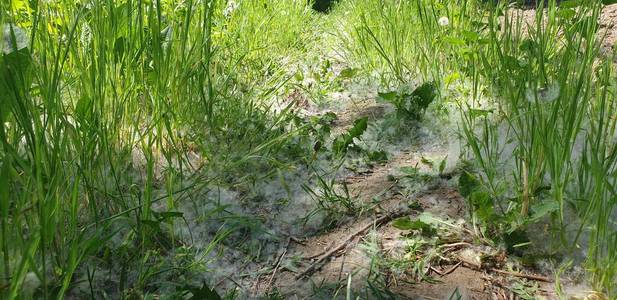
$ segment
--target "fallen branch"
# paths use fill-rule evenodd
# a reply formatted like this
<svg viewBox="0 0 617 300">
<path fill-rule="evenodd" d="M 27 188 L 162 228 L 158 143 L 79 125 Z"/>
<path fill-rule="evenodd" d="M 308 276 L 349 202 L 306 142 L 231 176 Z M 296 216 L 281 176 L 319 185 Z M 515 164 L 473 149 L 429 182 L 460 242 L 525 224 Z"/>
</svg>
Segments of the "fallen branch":
<svg viewBox="0 0 617 300">
<path fill-rule="evenodd" d="M 430 265 L 426 273 L 425 274 L 426 276 L 430 276 L 431 271 L 432 272 L 436 273 L 442 277 L 444 276 L 444 273 L 443 273 L 437 269 L 431 266 Z"/>
<path fill-rule="evenodd" d="M 396 212 L 398 213 L 393 213 L 383 216 L 368 224 L 359 230 L 345 238 L 342 243 L 328 251 L 319 258 L 312 264 L 303 272 L 296 276 L 296 279 L 299 279 L 305 276 L 310 275 L 317 270 L 320 265 L 327 259 L 332 256 L 339 251 L 345 248 L 349 242 L 358 236 L 363 234 L 369 229 L 374 226 L 377 227 L 382 225 L 382 224 L 405 214 L 405 212 Z"/>
<path fill-rule="evenodd" d="M 439 245 L 440 248 L 454 248 L 466 246 L 473 246 L 470 243 L 466 242 L 455 242 L 457 243 L 445 244 Z"/>
<path fill-rule="evenodd" d="M 494 268 L 487 269 L 493 272 L 512 276 L 531 280 L 549 283 L 553 281 L 550 278 L 542 276 L 537 275 L 525 274 L 517 272 L 512 272 Z M 463 265 L 464 266 L 470 269 L 478 271 L 482 271 L 483 269 L 476 264 L 463 260 L 459 259 Z"/>
<path fill-rule="evenodd" d="M 515 272 L 506 271 L 494 268 L 489 269 L 494 272 L 506 275 L 510 275 L 516 277 L 528 279 L 536 281 L 547 282 L 549 283 L 553 281 L 550 278 L 542 276 L 526 274 Z"/>
</svg>

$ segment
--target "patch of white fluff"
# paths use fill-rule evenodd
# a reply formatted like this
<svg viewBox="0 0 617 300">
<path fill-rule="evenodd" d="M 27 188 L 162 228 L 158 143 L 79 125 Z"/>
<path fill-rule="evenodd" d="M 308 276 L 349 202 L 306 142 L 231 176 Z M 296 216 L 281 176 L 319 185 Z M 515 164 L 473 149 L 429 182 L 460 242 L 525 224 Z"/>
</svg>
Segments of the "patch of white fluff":
<svg viewBox="0 0 617 300">
<path fill-rule="evenodd" d="M 29 298 L 33 296 L 34 292 L 41 286 L 41 282 L 37 275 L 33 272 L 28 272 L 25 276 L 22 286 L 21 292 L 25 298 Z"/>
<path fill-rule="evenodd" d="M 4 24 L 2 28 L 3 28 L 2 50 L 5 55 L 17 51 L 27 48 L 29 44 L 29 40 L 27 34 L 25 30 L 12 24 Z"/>
</svg>

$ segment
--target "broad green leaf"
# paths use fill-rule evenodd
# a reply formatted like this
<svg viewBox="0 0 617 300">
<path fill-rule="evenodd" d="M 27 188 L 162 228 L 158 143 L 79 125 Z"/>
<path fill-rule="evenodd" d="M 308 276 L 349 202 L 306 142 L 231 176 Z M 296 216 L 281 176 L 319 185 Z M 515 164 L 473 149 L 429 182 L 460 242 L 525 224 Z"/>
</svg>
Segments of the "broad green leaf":
<svg viewBox="0 0 617 300">
<path fill-rule="evenodd" d="M 540 220 L 545 216 L 559 210 L 560 206 L 558 202 L 552 199 L 547 199 L 540 201 L 535 201 L 532 207 L 533 214 L 531 215 L 530 222 L 536 222 Z"/>
<path fill-rule="evenodd" d="M 410 166 L 404 166 L 406 167 L 402 167 L 398 169 L 405 174 L 407 176 L 415 176 L 419 174 L 418 168 Z"/>
<path fill-rule="evenodd" d="M 478 33 L 471 31 L 464 30 L 462 33 L 463 36 L 467 42 L 474 42 L 478 41 L 480 36 L 479 35 Z"/>
<path fill-rule="evenodd" d="M 480 182 L 471 174 L 469 172 L 463 171 L 460 176 L 459 179 L 458 186 L 460 194 L 465 198 L 468 198 L 472 193 L 474 191 L 480 188 Z"/>
<path fill-rule="evenodd" d="M 433 215 L 431 213 L 425 212 L 426 213 L 422 213 L 417 219 L 425 223 L 435 225 L 439 224 L 441 221 Z"/>
<path fill-rule="evenodd" d="M 422 109 L 426 109 L 437 97 L 437 87 L 435 82 L 426 82 L 421 85 L 414 90 L 411 95 L 413 98 L 419 105 Z"/>
<path fill-rule="evenodd" d="M 379 102 L 393 103 L 395 102 L 398 95 L 399 94 L 395 91 L 390 91 L 392 92 L 388 92 L 382 93 L 383 92 L 378 93 L 378 96 L 376 100 Z"/>
<path fill-rule="evenodd" d="M 439 165 L 439 174 L 443 174 L 444 170 L 445 170 L 447 161 L 447 157 L 443 159 Z"/>
<path fill-rule="evenodd" d="M 379 150 L 381 151 L 369 151 L 367 154 L 368 159 L 371 161 L 378 162 L 383 162 L 388 161 L 388 157 L 386 152 L 383 150 Z"/>
<path fill-rule="evenodd" d="M 567 8 L 562 8 L 557 11 L 557 16 L 564 19 L 569 20 L 575 17 L 576 13 L 573 9 Z"/>
<path fill-rule="evenodd" d="M 520 68 L 521 67 L 521 63 L 520 62 L 516 57 L 508 55 L 503 56 L 503 60 L 507 68 L 511 70 L 515 70 Z"/>
<path fill-rule="evenodd" d="M 492 112 L 492 110 L 473 109 L 472 109 L 469 109 L 469 112 L 470 116 L 474 118 L 479 117 L 484 117 L 488 115 L 488 114 Z"/>
<path fill-rule="evenodd" d="M 410 230 L 414 228 L 413 221 L 408 217 L 402 217 L 396 219 L 392 222 L 392 226 L 398 229 L 403 230 Z"/>
<path fill-rule="evenodd" d="M 392 226 L 398 229 L 403 230 L 420 230 L 424 236 L 429 236 L 435 233 L 435 229 L 429 222 L 425 222 L 425 220 L 428 220 L 428 216 L 423 218 L 423 213 L 418 220 L 412 220 L 408 217 L 403 217 L 396 219 L 392 222 Z"/>
<path fill-rule="evenodd" d="M 344 134 L 340 136 L 335 138 L 332 145 L 332 151 L 337 154 L 344 154 L 346 151 L 349 144 L 348 140 L 346 137 L 349 135 Z"/>
<path fill-rule="evenodd" d="M 204 281 L 203 284 L 201 288 L 194 287 L 190 286 L 185 287 L 185 289 L 191 292 L 192 296 L 189 300 L 203 300 L 201 299 L 210 300 L 220 300 L 222 299 L 214 289 L 209 288 L 209 287 Z"/>
<path fill-rule="evenodd" d="M 355 76 L 356 75 L 358 70 L 353 68 L 346 68 L 340 72 L 339 78 L 344 79 L 349 79 Z"/>
<path fill-rule="evenodd" d="M 459 47 L 461 46 L 465 46 L 465 40 L 463 40 L 463 39 L 451 36 L 446 36 L 444 37 L 443 38 L 444 42 L 453 46 Z"/>
<path fill-rule="evenodd" d="M 323 124 L 329 124 L 336 120 L 338 118 L 336 114 L 333 112 L 327 112 L 322 116 L 321 116 L 320 120 L 322 123 Z"/>
<path fill-rule="evenodd" d="M 368 125 L 368 117 L 364 117 L 354 121 L 354 125 L 353 126 L 349 131 L 349 135 L 353 138 L 357 138 L 361 136 L 366 130 Z"/>
<path fill-rule="evenodd" d="M 455 82 L 461 78 L 461 76 L 459 72 L 455 72 L 445 77 L 444 81 L 446 85 L 449 85 Z"/>
<path fill-rule="evenodd" d="M 469 200 L 473 206 L 476 214 L 480 219 L 484 221 L 488 221 L 492 219 L 494 214 L 493 202 L 492 201 L 489 194 L 485 191 L 481 190 L 476 190 L 469 195 Z"/>
</svg>

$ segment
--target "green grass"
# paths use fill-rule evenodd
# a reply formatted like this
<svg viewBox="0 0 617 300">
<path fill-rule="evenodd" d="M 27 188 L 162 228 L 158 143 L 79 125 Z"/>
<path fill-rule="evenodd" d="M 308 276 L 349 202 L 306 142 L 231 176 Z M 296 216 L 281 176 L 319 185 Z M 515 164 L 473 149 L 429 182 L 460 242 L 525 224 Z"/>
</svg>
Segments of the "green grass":
<svg viewBox="0 0 617 300">
<path fill-rule="evenodd" d="M 340 191 L 334 174 L 367 126 L 367 120 L 358 120 L 363 130 L 330 138 L 330 121 L 298 117 L 293 104 L 280 105 L 279 100 L 296 93 L 319 105 L 328 105 L 329 93 L 344 88 L 344 82 L 356 80 L 379 81 L 380 96 L 414 120 L 452 104 L 447 112 L 465 145 L 466 170 L 461 176 L 461 193 L 466 196 L 477 235 L 505 243 L 510 235 L 548 223 L 554 248 L 573 260 L 582 247 L 586 252 L 584 264 L 594 289 L 617 298 L 617 243 L 615 173 L 617 165 L 615 64 L 612 56 L 602 56 L 599 45 L 603 37 L 597 23 L 602 4 L 598 1 L 558 6 L 552 0 L 530 25 L 517 15 L 508 3 L 491 4 L 476 0 L 445 1 L 342 0 L 329 15 L 315 14 L 306 0 L 184 1 L 152 0 L 36 1 L 11 0 L 0 3 L 0 24 L 13 24 L 1 43 L 0 72 L 0 298 L 63 298 L 72 293 L 93 298 L 127 298 L 178 297 L 210 290 L 209 283 L 195 282 L 196 274 L 205 274 L 217 244 L 229 242 L 228 236 L 259 227 L 251 216 L 220 217 L 228 207 L 220 205 L 203 214 L 221 225 L 200 250 L 186 243 L 191 238 L 178 233 L 187 221 L 179 208 L 188 203 L 200 208 L 216 202 L 198 197 L 216 186 L 249 193 L 256 183 L 301 166 L 311 171 L 304 188 L 315 200 L 317 208 L 338 216 L 360 210 L 346 189 Z M 430 101 L 419 103 L 415 93 L 430 85 Z M 329 160 L 334 171 L 313 167 L 320 160 Z M 309 76 L 315 86 L 304 84 Z M 337 76 L 331 69 L 344 68 Z"/>
<path fill-rule="evenodd" d="M 572 256 L 581 246 L 588 252 L 586 264 L 595 288 L 615 298 L 615 266 L 608 261 L 615 256 L 615 197 L 613 193 L 614 119 L 614 76 L 612 57 L 601 56 L 599 46 L 603 37 L 598 26 L 601 4 L 598 0 L 579 3 L 572 1 L 557 6 L 554 0 L 537 8 L 546 12 L 527 21 L 505 1 L 495 5 L 474 1 L 346 1 L 337 8 L 343 30 L 338 35 L 348 60 L 354 62 L 367 74 L 376 73 L 384 84 L 397 85 L 429 79 L 442 84 L 441 101 L 458 102 L 460 134 L 467 147 L 467 156 L 472 162 L 472 178 L 466 172 L 460 188 L 472 207 L 471 215 L 478 233 L 505 243 L 512 233 L 532 227 L 539 222 L 549 222 L 556 249 Z M 580 245 L 583 236 L 589 237 L 588 244 Z M 449 22 L 439 21 L 446 16 Z"/>
<path fill-rule="evenodd" d="M 309 9 L 299 2 L 277 1 L 267 7 L 258 1 L 246 2 L 229 16 L 223 16 L 220 1 L 130 1 L 48 2 L 34 5 L 19 0 L 0 7 L 1 21 L 25 28 L 30 40 L 29 48 L 3 55 L 0 88 L 3 93 L 0 134 L 2 242 L 2 278 L 0 291 L 4 299 L 19 296 L 25 284 L 34 284 L 37 298 L 62 298 L 84 278 L 85 266 L 98 262 L 111 264 L 111 270 L 126 263 L 125 272 L 137 270 L 137 280 L 121 275 L 117 286 L 108 288 L 124 294 L 161 293 L 161 287 L 154 283 L 172 274 L 188 275 L 199 261 L 167 261 L 163 253 L 176 250 L 179 237 L 173 235 L 174 227 L 183 226 L 177 205 L 212 182 L 243 181 L 231 175 L 248 168 L 274 163 L 280 158 L 300 155 L 287 150 L 287 141 L 298 133 L 286 111 L 273 115 L 267 112 L 268 105 L 261 100 L 281 89 L 286 80 L 281 59 L 302 51 L 304 39 L 298 36 L 301 26 L 311 15 Z M 280 11 L 288 11 L 287 23 L 275 18 Z M 99 297 L 99 287 L 94 286 L 91 297 Z M 189 151 L 200 153 L 197 159 L 190 160 Z M 255 86 L 267 81 L 268 87 Z"/>
<path fill-rule="evenodd" d="M 470 201 L 482 212 L 482 216 L 492 229 L 510 232 L 523 228 L 549 217 L 558 247 L 568 253 L 578 250 L 581 234 L 589 237 L 587 264 L 595 287 L 608 293 L 609 297 L 614 297 L 614 266 L 605 262 L 615 254 L 614 198 L 611 175 L 614 163 L 612 150 L 614 121 L 607 116 L 613 111 L 612 58 L 600 56 L 599 42 L 602 38 L 597 25 L 601 4 L 594 2 L 586 3 L 575 8 L 558 7 L 551 1 L 543 14 L 538 14 L 530 24 L 505 6 L 499 6 L 487 18 L 486 43 L 476 48 L 479 62 L 472 70 L 476 83 L 476 102 L 462 106 L 464 136 L 477 163 L 483 188 L 470 194 Z M 494 206 L 492 210 L 486 211 L 485 205 Z M 504 19 L 500 15 L 513 16 Z"/>
</svg>

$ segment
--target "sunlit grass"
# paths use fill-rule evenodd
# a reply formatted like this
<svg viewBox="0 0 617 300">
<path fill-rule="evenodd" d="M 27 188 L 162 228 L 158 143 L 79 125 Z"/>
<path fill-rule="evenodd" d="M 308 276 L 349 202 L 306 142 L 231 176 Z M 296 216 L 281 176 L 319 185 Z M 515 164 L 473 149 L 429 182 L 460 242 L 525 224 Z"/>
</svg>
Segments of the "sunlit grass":
<svg viewBox="0 0 617 300">
<path fill-rule="evenodd" d="M 378 82 L 386 88 L 429 86 L 439 89 L 433 107 L 458 102 L 459 106 L 444 112 L 459 129 L 471 167 L 460 177 L 477 235 L 496 240 L 539 223 L 549 223 L 553 244 L 570 258 L 582 247 L 587 253 L 585 265 L 594 288 L 615 298 L 617 247 L 615 172 L 617 166 L 615 102 L 616 90 L 613 58 L 600 55 L 599 0 L 561 7 L 553 0 L 528 24 L 508 2 L 425 0 L 411 1 L 341 0 L 329 15 L 315 14 L 305 0 L 255 1 L 163 0 L 25 1 L 12 0 L 0 3 L 0 24 L 4 24 L 0 66 L 0 298 L 61 298 L 86 285 L 89 297 L 132 297 L 179 296 L 187 294 L 192 273 L 206 273 L 207 255 L 235 229 L 223 223 L 201 250 L 182 243 L 189 238 L 176 234 L 186 221 L 178 208 L 186 202 L 205 208 L 205 200 L 194 196 L 216 185 L 244 190 L 277 172 L 308 164 L 321 157 L 336 161 L 354 142 L 350 135 L 342 153 L 316 154 L 331 146 L 321 121 L 304 120 L 293 114 L 293 103 L 275 108 L 271 100 L 292 91 L 307 94 L 311 101 L 329 101 L 328 91 L 341 87 L 336 83 L 311 89 L 302 86 L 298 66 L 331 50 L 349 74 Z M 350 215 L 359 209 L 347 190 L 336 191 L 336 180 L 317 173 L 317 190 L 309 179 L 303 187 L 315 200 L 318 209 Z M 103 272 L 117 272 L 106 286 L 99 286 Z M 419 119 L 430 105 L 408 111 Z M 318 66 L 307 66 L 315 69 L 332 67 L 329 56 Z M 212 216 L 226 209 L 217 207 Z"/>
</svg>

